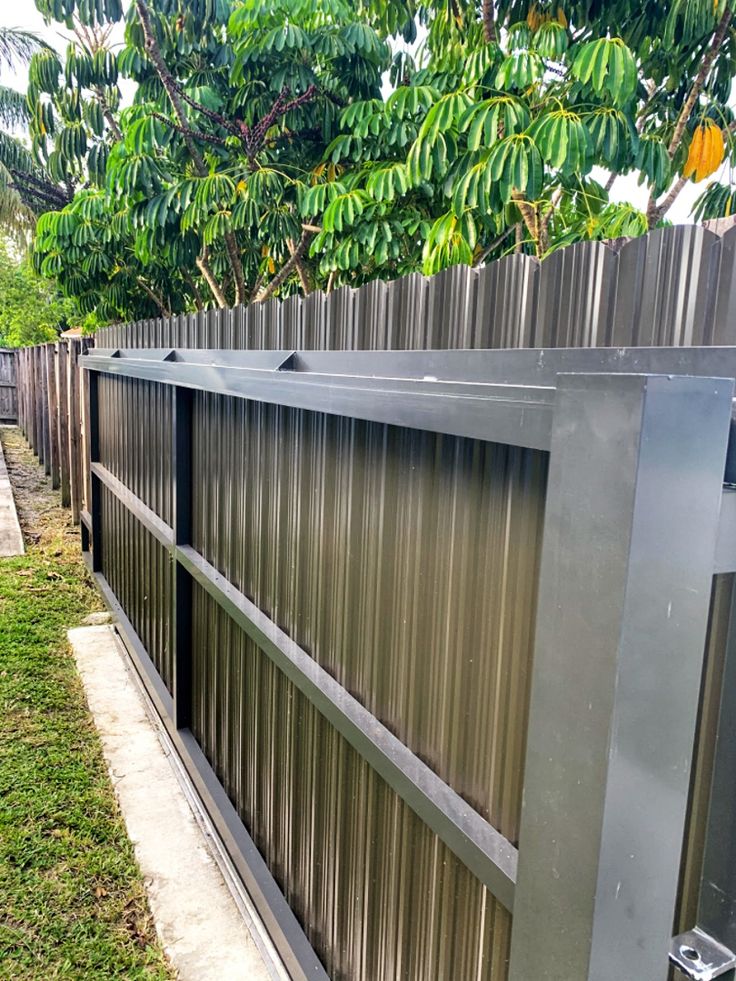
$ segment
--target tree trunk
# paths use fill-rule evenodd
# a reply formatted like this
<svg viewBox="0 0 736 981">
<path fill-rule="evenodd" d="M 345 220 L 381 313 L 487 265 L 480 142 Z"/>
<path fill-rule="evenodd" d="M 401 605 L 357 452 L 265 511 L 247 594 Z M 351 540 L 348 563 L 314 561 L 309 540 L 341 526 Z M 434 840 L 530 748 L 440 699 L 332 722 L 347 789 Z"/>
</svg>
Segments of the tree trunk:
<svg viewBox="0 0 736 981">
<path fill-rule="evenodd" d="M 209 265 L 206 254 L 197 258 L 196 263 L 197 266 L 208 285 L 219 307 L 224 309 L 228 307 L 227 300 L 212 271 Z"/>
<path fill-rule="evenodd" d="M 312 232 L 304 231 L 296 247 L 292 253 L 290 258 L 276 275 L 265 288 L 261 290 L 259 294 L 256 298 L 256 302 L 263 302 L 271 297 L 278 288 L 287 280 L 289 276 L 297 267 L 298 263 L 305 253 L 310 240 L 312 237 Z"/>
<path fill-rule="evenodd" d="M 486 43 L 497 43 L 497 36 L 493 0 L 483 0 L 482 5 L 482 16 L 484 39 Z"/>
</svg>

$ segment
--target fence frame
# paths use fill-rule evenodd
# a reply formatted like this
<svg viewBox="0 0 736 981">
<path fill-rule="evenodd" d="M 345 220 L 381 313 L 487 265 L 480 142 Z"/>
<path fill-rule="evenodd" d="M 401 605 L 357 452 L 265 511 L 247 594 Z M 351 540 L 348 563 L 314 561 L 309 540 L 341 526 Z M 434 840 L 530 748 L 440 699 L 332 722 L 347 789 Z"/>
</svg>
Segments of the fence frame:
<svg viewBox="0 0 736 981">
<path fill-rule="evenodd" d="M 608 981 L 625 975 L 649 981 L 665 981 L 688 794 L 711 581 L 714 572 L 736 571 L 734 495 L 723 491 L 736 371 L 736 348 L 532 351 L 324 352 L 201 350 L 93 350 L 80 359 L 88 376 L 91 513 L 82 513 L 83 550 L 104 597 L 120 620 L 124 641 L 291 978 L 326 977 L 324 970 L 191 733 L 191 668 L 186 621 L 175 625 L 174 696 L 168 692 L 101 572 L 101 492 L 104 485 L 169 551 L 175 564 L 176 617 L 187 618 L 192 580 L 198 581 L 418 814 L 514 914 L 510 981 Z M 551 451 L 532 688 L 532 710 L 519 852 L 190 546 L 192 396 L 194 389 L 426 430 Z M 99 372 L 174 385 L 176 393 L 172 445 L 175 505 L 172 526 L 166 524 L 99 461 L 97 388 Z M 655 717 L 666 752 L 639 754 L 638 767 L 653 789 L 637 833 L 637 849 L 666 828 L 667 847 L 655 850 L 644 872 L 624 854 L 630 844 L 617 831 L 643 778 L 621 764 L 648 731 L 631 707 Z M 590 626 L 599 615 L 603 628 L 595 642 L 600 664 L 581 680 L 578 653 L 592 644 Z M 637 638 L 643 637 L 659 683 L 638 690 Z M 670 617 L 652 616 L 652 597 L 685 604 L 675 634 Z M 575 714 L 564 699 L 568 689 L 605 705 L 605 711 Z M 623 887 L 648 913 L 642 918 L 616 915 L 615 900 Z M 598 805 L 571 813 L 560 796 L 577 799 L 576 782 L 594 793 Z M 613 546 L 613 561 L 596 570 L 595 557 L 612 546 L 611 529 L 629 528 Z M 557 706 L 568 727 L 550 732 L 544 706 Z M 597 750 L 571 767 L 581 733 Z M 701 942 L 686 967 L 702 969 L 708 946 Z M 559 576 L 560 568 L 574 559 L 585 576 Z M 588 483 L 604 491 L 601 507 L 586 496 Z M 697 519 L 682 523 L 695 494 L 700 504 Z M 581 602 L 593 604 L 589 623 L 574 615 Z M 579 892 L 579 876 L 600 887 Z M 589 844 L 581 860 L 577 845 L 581 838 Z M 676 941 L 671 954 L 676 959 L 684 945 Z M 628 717 L 628 735 L 619 726 Z"/>
</svg>

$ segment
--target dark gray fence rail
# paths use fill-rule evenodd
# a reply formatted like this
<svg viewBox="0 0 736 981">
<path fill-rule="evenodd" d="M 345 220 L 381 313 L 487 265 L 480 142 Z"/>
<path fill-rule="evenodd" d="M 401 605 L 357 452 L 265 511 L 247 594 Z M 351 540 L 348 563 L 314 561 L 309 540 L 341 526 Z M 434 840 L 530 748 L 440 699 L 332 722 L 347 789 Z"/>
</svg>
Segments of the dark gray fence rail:
<svg viewBox="0 0 736 981">
<path fill-rule="evenodd" d="M 0 348 L 0 422 L 17 422 L 18 412 L 16 373 L 16 351 Z"/>
<path fill-rule="evenodd" d="M 567 249 L 542 264 L 517 256 L 480 270 L 459 269 L 322 295 L 105 329 L 97 346 L 139 350 L 99 360 L 92 385 L 89 482 L 84 539 L 100 586 L 122 620 L 128 646 L 246 884 L 262 910 L 291 977 L 320 976 L 304 937 L 333 978 L 512 981 L 666 977 L 667 939 L 699 922 L 717 936 L 722 925 L 701 915 L 703 855 L 708 853 L 710 800 L 734 588 L 728 559 L 715 567 L 708 633 L 674 662 L 629 675 L 648 697 L 634 714 L 645 718 L 665 697 L 679 708 L 658 713 L 654 744 L 679 748 L 666 809 L 655 792 L 657 836 L 637 839 L 636 857 L 652 852 L 662 864 L 620 884 L 625 897 L 637 881 L 636 916 L 616 929 L 616 961 L 600 974 L 585 974 L 583 944 L 592 956 L 611 949 L 587 865 L 584 889 L 568 854 L 559 868 L 535 859 L 537 890 L 524 866 L 523 798 L 531 753 L 549 745 L 551 772 L 578 746 L 599 746 L 619 718 L 603 708 L 612 678 L 587 676 L 591 644 L 556 641 L 569 652 L 577 715 L 567 717 L 556 735 L 528 725 L 540 637 L 550 635 L 538 614 L 543 533 L 549 517 L 550 443 L 541 441 L 550 404 L 541 389 L 555 388 L 574 351 L 548 371 L 549 353 L 536 352 L 520 374 L 510 351 L 456 356 L 453 383 L 537 386 L 541 394 L 523 417 L 524 438 L 500 427 L 497 399 L 488 430 L 447 429 L 431 397 L 418 430 L 404 415 L 391 416 L 396 387 L 375 378 L 403 379 L 409 392 L 446 376 L 447 362 L 429 352 L 421 365 L 400 353 L 365 374 L 367 416 L 351 403 L 357 369 L 349 354 L 332 364 L 333 385 L 297 351 L 735 344 L 734 231 L 721 238 L 702 228 L 675 228 L 654 233 L 617 251 L 597 243 Z M 564 794 L 573 808 L 553 815 L 562 842 L 569 824 L 599 856 L 607 790 L 625 777 L 600 754 L 582 762 Z M 635 373 L 731 375 L 720 352 L 634 352 L 625 364 Z M 44 452 L 43 399 L 32 399 L 35 354 L 24 377 L 25 431 Z M 280 350 L 279 370 L 263 354 L 246 390 L 235 385 L 238 348 Z M 405 761 L 403 777 L 381 763 L 375 739 L 362 740 L 358 717 Z M 660 484 L 696 491 L 676 454 Z M 198 360 L 173 349 L 210 348 L 199 382 L 185 379 Z M 573 370 L 620 371 L 605 352 Z M 306 383 L 326 401 L 303 404 L 295 393 Z M 562 908 L 577 910 L 575 937 L 557 917 Z M 640 482 L 619 460 L 607 479 Z M 512 926 L 532 961 L 512 954 Z M 546 854 L 533 827 L 526 855 Z M 589 704 L 596 720 L 595 735 L 580 726 Z M 518 844 L 521 860 L 518 889 L 513 868 Z M 588 556 L 591 582 L 602 572 Z M 577 799 L 580 785 L 598 801 Z M 427 766 L 429 784 L 414 788 Z"/>
</svg>

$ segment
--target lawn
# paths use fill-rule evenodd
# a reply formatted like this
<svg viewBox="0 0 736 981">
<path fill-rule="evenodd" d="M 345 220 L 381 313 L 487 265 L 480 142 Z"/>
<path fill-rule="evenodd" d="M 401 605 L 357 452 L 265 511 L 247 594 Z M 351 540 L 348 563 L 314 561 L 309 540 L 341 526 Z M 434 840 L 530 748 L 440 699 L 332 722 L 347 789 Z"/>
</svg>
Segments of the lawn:
<svg viewBox="0 0 736 981">
<path fill-rule="evenodd" d="M 166 961 L 153 926 L 139 870 L 112 792 L 99 742 L 66 641 L 65 631 L 101 604 L 87 577 L 79 552 L 78 533 L 16 430 L 3 427 L 0 431 L 28 550 L 24 557 L 0 560 L 0 979 L 18 979 L 166 979 L 174 976 Z"/>
</svg>

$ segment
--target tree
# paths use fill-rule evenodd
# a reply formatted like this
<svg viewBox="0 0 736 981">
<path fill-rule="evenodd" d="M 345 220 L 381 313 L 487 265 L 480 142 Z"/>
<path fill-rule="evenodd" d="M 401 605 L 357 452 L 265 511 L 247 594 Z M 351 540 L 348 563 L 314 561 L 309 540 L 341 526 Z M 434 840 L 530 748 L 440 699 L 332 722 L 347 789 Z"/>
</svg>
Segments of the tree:
<svg viewBox="0 0 736 981">
<path fill-rule="evenodd" d="M 736 68 L 736 41 L 730 0 L 643 0 L 530 2 L 526 0 L 430 0 L 418 7 L 413 0 L 277 0 L 265 6 L 256 0 L 134 0 L 127 14 L 125 46 L 114 69 L 138 83 L 134 102 L 94 137 L 109 147 L 103 174 L 89 163 L 90 138 L 77 154 L 67 122 L 50 136 L 45 160 L 77 159 L 75 199 L 39 221 L 36 265 L 103 319 L 127 319 L 362 282 L 422 269 L 428 274 L 458 262 L 479 263 L 516 248 L 540 256 L 573 241 L 636 235 L 666 219 L 670 207 L 689 179 L 704 180 L 734 155 L 734 119 L 727 102 Z M 40 71 L 31 132 L 42 152 L 38 126 L 51 100 L 57 108 L 88 82 L 74 73 L 69 52 L 48 86 Z M 73 16 L 90 30 L 101 30 L 120 13 L 118 0 L 74 4 L 74 0 L 37 0 L 48 17 Z M 609 202 L 609 190 L 618 175 L 634 172 L 651 196 L 646 212 Z M 395 39 L 414 40 L 418 24 L 427 35 L 415 57 L 395 48 Z M 709 190 L 701 210 L 723 205 L 724 194 Z M 382 79 L 387 72 L 394 90 L 384 97 Z M 596 166 L 611 174 L 607 182 L 594 179 Z"/>
<path fill-rule="evenodd" d="M 58 276 L 86 310 L 100 307 L 104 315 L 126 317 L 166 313 L 213 301 L 222 307 L 245 299 L 266 298 L 279 288 L 289 289 L 291 272 L 304 289 L 312 288 L 312 274 L 306 255 L 311 232 L 302 227 L 298 199 L 305 180 L 319 164 L 338 129 L 339 110 L 354 98 L 379 97 L 382 72 L 389 66 L 389 48 L 372 28 L 355 22 L 353 9 L 346 3 L 322 1 L 303 5 L 298 24 L 291 25 L 294 3 L 237 6 L 229 3 L 169 4 L 164 12 L 137 0 L 130 10 L 119 68 L 139 84 L 134 106 L 121 115 L 122 137 L 108 159 L 105 194 L 82 191 L 66 210 L 45 215 L 38 228 L 38 266 L 45 274 Z"/>
<path fill-rule="evenodd" d="M 736 55 L 731 6 L 721 0 L 654 3 L 545 3 L 511 2 L 473 4 L 455 0 L 431 4 L 424 14 L 429 36 L 418 64 L 402 55 L 396 61 L 395 80 L 402 83 L 386 101 L 353 107 L 343 115 L 344 134 L 331 146 L 331 160 L 350 174 L 344 197 L 324 215 L 324 232 L 315 242 L 324 270 L 337 267 L 340 281 L 350 280 L 356 269 L 370 276 L 377 224 L 390 216 L 413 220 L 403 207 L 417 192 L 430 195 L 438 212 L 424 240 L 424 270 L 429 273 L 457 262 L 477 262 L 510 247 L 512 232 L 517 246 L 543 257 L 550 250 L 580 239 L 638 235 L 662 221 L 691 175 L 699 181 L 717 169 L 726 155 L 733 156 L 733 118 L 728 102 Z M 651 195 L 646 214 L 609 202 L 608 194 L 616 176 L 634 171 Z M 595 165 L 612 174 L 605 187 L 592 178 Z M 362 142 L 355 154 L 355 136 Z"/>
<path fill-rule="evenodd" d="M 25 243 L 33 229 L 35 214 L 27 195 L 14 183 L 13 170 L 34 175 L 37 180 L 39 173 L 24 145 L 12 133 L 29 123 L 30 117 L 24 94 L 6 86 L 0 86 L 0 126 L 4 128 L 0 133 L 0 226 L 18 242 Z M 0 66 L 16 67 L 20 64 L 28 64 L 35 53 L 50 50 L 44 41 L 32 32 L 9 28 L 0 28 Z M 60 198 L 54 202 L 57 207 L 67 202 Z"/>
<path fill-rule="evenodd" d="M 27 258 L 19 261 L 4 242 L 0 241 L 0 332 L 0 347 L 15 347 L 46 342 L 56 339 L 60 331 L 70 327 L 75 318 L 75 306 L 73 301 L 62 297 L 54 284 L 36 274 Z"/>
</svg>

